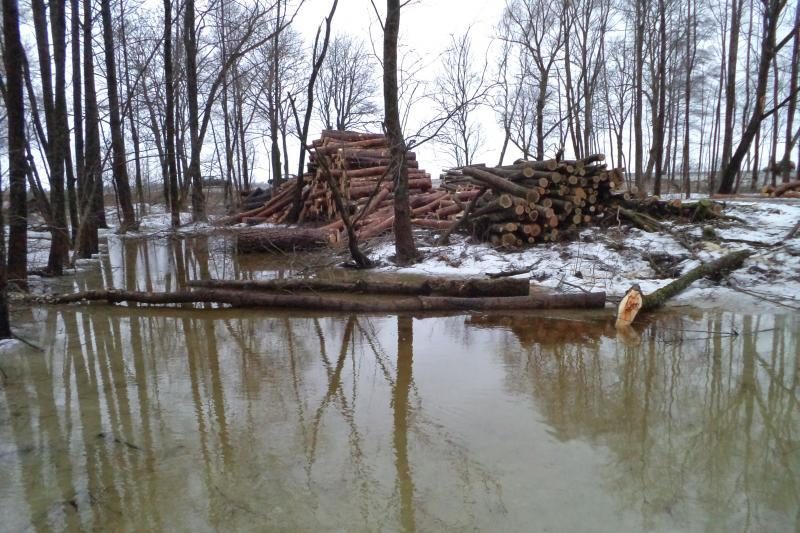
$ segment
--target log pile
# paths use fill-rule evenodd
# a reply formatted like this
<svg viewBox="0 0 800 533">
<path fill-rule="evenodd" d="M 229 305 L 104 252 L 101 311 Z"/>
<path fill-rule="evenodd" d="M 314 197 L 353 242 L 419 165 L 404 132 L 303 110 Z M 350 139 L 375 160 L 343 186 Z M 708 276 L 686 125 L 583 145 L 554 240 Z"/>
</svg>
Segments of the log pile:
<svg viewBox="0 0 800 533">
<path fill-rule="evenodd" d="M 314 140 L 309 148 L 309 160 L 306 173 L 303 177 L 303 202 L 298 223 L 328 224 L 328 229 L 341 230 L 343 226 L 338 214 L 328 180 L 327 172 L 335 182 L 354 219 L 358 221 L 357 229 L 362 230 L 377 225 L 388 228 L 391 224 L 393 193 L 394 184 L 389 174 L 390 155 L 388 141 L 383 134 L 363 133 L 329 130 L 324 130 L 320 139 Z M 267 202 L 253 209 L 247 210 L 227 220 L 228 224 L 243 222 L 250 224 L 266 222 L 278 224 L 286 222 L 291 209 L 296 182 L 291 180 L 279 188 Z M 431 175 L 420 168 L 414 152 L 407 152 L 406 157 L 411 202 L 419 207 L 430 204 L 434 196 L 428 193 L 432 187 Z M 369 234 L 375 233 L 371 228 Z"/>
<path fill-rule="evenodd" d="M 767 186 L 763 188 L 761 193 L 772 197 L 795 198 L 800 198 L 800 180 L 796 180 L 783 183 L 777 186 Z"/>
<path fill-rule="evenodd" d="M 497 246 L 516 247 L 541 242 L 551 242 L 574 233 L 579 227 L 602 219 L 611 203 L 612 192 L 623 183 L 623 172 L 618 169 L 607 170 L 602 153 L 578 160 L 519 161 L 513 165 L 490 168 L 483 165 L 471 166 L 448 170 L 443 177 L 444 187 L 460 191 L 464 188 L 485 190 L 474 206 L 465 225 L 474 235 Z M 460 216 L 453 212 L 453 218 Z"/>
</svg>

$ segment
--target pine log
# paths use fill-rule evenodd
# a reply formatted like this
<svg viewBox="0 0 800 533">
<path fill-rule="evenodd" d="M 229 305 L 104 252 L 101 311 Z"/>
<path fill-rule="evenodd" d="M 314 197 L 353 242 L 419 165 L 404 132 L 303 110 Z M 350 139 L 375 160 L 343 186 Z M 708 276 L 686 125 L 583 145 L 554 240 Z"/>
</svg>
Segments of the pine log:
<svg viewBox="0 0 800 533">
<path fill-rule="evenodd" d="M 274 228 L 255 228 L 240 231 L 236 237 L 236 253 L 243 254 L 265 252 L 284 252 L 313 249 L 332 244 L 337 239 L 331 230 L 320 228 L 291 228 L 278 227 Z"/>
<path fill-rule="evenodd" d="M 344 299 L 339 296 L 308 294 L 291 295 L 241 291 L 205 289 L 201 290 L 160 293 L 114 290 L 90 291 L 70 294 L 50 295 L 30 298 L 27 302 L 38 304 L 64 304 L 103 301 L 111 304 L 126 303 L 138 303 L 150 305 L 170 305 L 192 303 L 214 303 L 240 307 L 301 309 L 311 311 L 376 312 L 471 311 L 506 310 L 574 309 L 596 309 L 605 307 L 605 293 L 536 294 L 528 296 L 467 298 L 439 296 L 403 296 L 388 298 L 364 298 Z"/>
</svg>

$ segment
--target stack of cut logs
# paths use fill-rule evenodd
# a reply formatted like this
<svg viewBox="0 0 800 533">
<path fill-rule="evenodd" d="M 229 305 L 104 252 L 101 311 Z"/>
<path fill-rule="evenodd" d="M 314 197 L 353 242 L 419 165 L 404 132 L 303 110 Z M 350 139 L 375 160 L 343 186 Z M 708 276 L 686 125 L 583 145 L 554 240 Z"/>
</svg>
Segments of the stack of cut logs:
<svg viewBox="0 0 800 533">
<path fill-rule="evenodd" d="M 598 154 L 579 160 L 519 161 L 513 165 L 490 168 L 483 166 L 469 166 L 450 170 L 443 176 L 445 188 L 461 192 L 465 187 L 487 191 L 479 197 L 465 222 L 472 234 L 495 245 L 506 247 L 517 247 L 538 242 L 554 241 L 573 232 L 580 226 L 601 219 L 611 199 L 611 192 L 623 183 L 623 172 L 617 169 L 608 170 L 602 162 L 605 156 Z"/>
<path fill-rule="evenodd" d="M 307 172 L 303 177 L 302 208 L 298 222 L 331 222 L 339 219 L 327 174 L 335 181 L 345 203 L 359 222 L 359 228 L 367 223 L 385 222 L 390 216 L 394 184 L 388 174 L 390 159 L 388 142 L 383 134 L 362 133 L 330 130 L 324 130 L 320 139 L 312 142 Z M 283 185 L 269 201 L 255 209 L 238 214 L 228 221 L 234 223 L 243 222 L 251 225 L 265 222 L 282 223 L 286 221 L 291 210 L 296 184 L 294 180 Z M 409 193 L 413 202 L 426 197 L 424 193 L 432 188 L 431 176 L 419 168 L 415 153 L 407 152 L 406 158 L 409 180 Z M 340 223 L 334 221 L 332 225 L 340 228 Z"/>
<path fill-rule="evenodd" d="M 568 235 L 571 230 L 602 218 L 611 198 L 611 192 L 622 183 L 622 172 L 617 169 L 607 170 L 601 154 L 578 160 L 519 161 L 512 165 L 491 168 L 484 165 L 473 165 L 447 171 L 443 176 L 443 187 L 433 190 L 430 175 L 421 170 L 413 152 L 408 152 L 406 158 L 412 226 L 447 231 L 456 224 L 481 239 L 502 247 L 517 247 L 538 242 L 554 241 Z M 304 176 L 300 222 L 317 226 L 298 228 L 255 228 L 238 233 L 239 252 L 300 249 L 341 242 L 345 239 L 344 224 L 336 209 L 330 183 L 335 182 L 359 240 L 371 238 L 391 229 L 394 223 L 393 180 L 389 175 L 390 153 L 385 135 L 325 130 L 320 138 L 311 144 L 308 171 Z M 232 217 L 228 222 L 254 224 L 265 222 L 280 224 L 287 220 L 296 190 L 296 180 L 278 189 L 265 204 Z"/>
</svg>

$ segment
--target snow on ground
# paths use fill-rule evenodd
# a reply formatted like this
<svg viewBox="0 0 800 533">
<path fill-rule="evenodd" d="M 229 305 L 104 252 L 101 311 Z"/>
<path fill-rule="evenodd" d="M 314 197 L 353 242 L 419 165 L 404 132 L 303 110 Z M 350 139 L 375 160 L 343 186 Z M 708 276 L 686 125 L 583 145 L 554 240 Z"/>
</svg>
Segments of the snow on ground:
<svg viewBox="0 0 800 533">
<path fill-rule="evenodd" d="M 734 250 L 748 249 L 755 252 L 742 269 L 735 272 L 721 285 L 705 280 L 698 281 L 691 288 L 672 300 L 672 305 L 777 307 L 788 310 L 800 310 L 800 236 L 785 241 L 786 236 L 800 219 L 800 200 L 729 200 L 724 213 L 739 220 L 700 224 L 668 224 L 674 232 L 695 243 L 693 250 L 689 250 L 671 234 L 649 233 L 623 225 L 606 229 L 588 228 L 582 231 L 578 241 L 538 246 L 517 251 L 495 249 L 486 244 L 472 244 L 463 236 L 452 236 L 450 246 L 438 247 L 429 244 L 431 233 L 419 232 L 418 244 L 423 259 L 412 267 L 400 268 L 391 264 L 395 244 L 389 239 L 366 252 L 382 265 L 379 271 L 444 276 L 474 276 L 525 269 L 530 271 L 517 277 L 526 277 L 545 288 L 564 292 L 585 291 L 605 291 L 611 300 L 619 297 L 633 284 L 637 282 L 645 293 L 652 292 L 705 261 L 712 260 Z M 150 205 L 137 231 L 127 233 L 131 237 L 154 237 L 171 233 L 169 214 L 162 205 Z M 33 269 L 46 266 L 50 240 L 50 233 L 29 231 L 29 263 Z M 210 223 L 191 224 L 191 214 L 182 212 L 180 233 L 208 233 L 214 228 Z M 712 227 L 720 239 L 713 241 L 702 241 L 704 226 Z M 76 261 L 77 270 L 93 268 L 96 258 Z M 114 209 L 107 212 L 108 223 L 115 224 L 118 218 Z M 114 228 L 101 231 L 105 236 L 114 238 Z M 106 245 L 101 241 L 101 255 L 108 252 Z"/>
<path fill-rule="evenodd" d="M 497 250 L 486 244 L 468 244 L 465 237 L 454 237 L 448 247 L 420 246 L 422 262 L 403 269 L 390 264 L 395 249 L 392 242 L 383 243 L 371 255 L 386 265 L 381 270 L 403 273 L 455 276 L 474 276 L 530 268 L 530 274 L 519 274 L 544 287 L 566 292 L 583 291 L 605 291 L 611 299 L 620 298 L 632 284 L 638 283 L 645 294 L 657 289 L 700 264 L 736 250 L 751 249 L 756 253 L 721 286 L 703 279 L 674 299 L 671 304 L 714 306 L 728 304 L 777 307 L 800 310 L 800 236 L 784 242 L 786 236 L 800 219 L 800 202 L 736 201 L 726 203 L 725 214 L 746 222 L 731 221 L 717 222 L 712 225 L 720 239 L 716 242 L 700 241 L 703 225 L 671 224 L 673 231 L 691 238 L 699 244 L 690 252 L 674 235 L 649 233 L 625 226 L 601 230 L 593 227 L 582 231 L 579 241 L 539 246 L 519 251 Z"/>
</svg>

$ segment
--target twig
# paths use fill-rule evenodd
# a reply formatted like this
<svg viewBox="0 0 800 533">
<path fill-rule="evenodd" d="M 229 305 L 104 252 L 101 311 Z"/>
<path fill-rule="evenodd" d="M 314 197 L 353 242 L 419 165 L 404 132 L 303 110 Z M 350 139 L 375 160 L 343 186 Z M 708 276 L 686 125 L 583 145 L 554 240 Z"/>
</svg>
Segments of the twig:
<svg viewBox="0 0 800 533">
<path fill-rule="evenodd" d="M 30 347 L 40 352 L 46 351 L 42 348 L 23 338 L 17 335 L 12 333 L 12 338 L 13 338 L 20 341 Z"/>
</svg>

